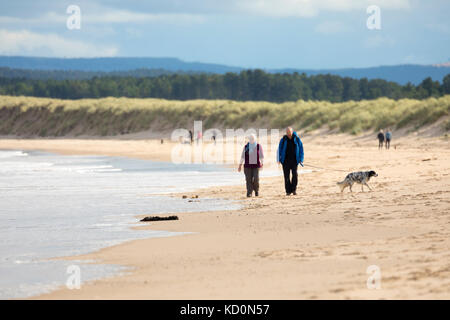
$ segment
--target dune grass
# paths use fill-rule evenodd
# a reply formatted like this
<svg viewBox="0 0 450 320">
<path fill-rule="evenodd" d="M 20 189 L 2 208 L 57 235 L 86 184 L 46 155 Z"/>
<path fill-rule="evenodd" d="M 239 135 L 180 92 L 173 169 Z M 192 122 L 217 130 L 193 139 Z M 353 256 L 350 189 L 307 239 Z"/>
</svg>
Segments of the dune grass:
<svg viewBox="0 0 450 320">
<path fill-rule="evenodd" d="M 183 127 L 191 128 L 194 120 L 203 120 L 203 128 L 248 128 L 252 127 L 281 128 L 291 125 L 304 131 L 325 127 L 341 132 L 356 134 L 364 131 L 390 127 L 395 128 L 411 127 L 416 129 L 450 115 L 450 94 L 444 97 L 421 100 L 404 99 L 396 100 L 381 98 L 375 100 L 353 101 L 334 103 L 323 101 L 303 101 L 280 103 L 258 102 L 241 102 L 225 100 L 200 100 L 178 101 L 155 99 L 109 98 L 95 99 L 65 100 L 29 97 L 0 96 L 0 134 L 51 136 L 78 135 L 82 134 L 95 135 L 112 135 L 142 131 L 147 129 L 166 130 Z M 450 131 L 450 123 L 448 120 L 442 127 L 443 131 Z"/>
</svg>

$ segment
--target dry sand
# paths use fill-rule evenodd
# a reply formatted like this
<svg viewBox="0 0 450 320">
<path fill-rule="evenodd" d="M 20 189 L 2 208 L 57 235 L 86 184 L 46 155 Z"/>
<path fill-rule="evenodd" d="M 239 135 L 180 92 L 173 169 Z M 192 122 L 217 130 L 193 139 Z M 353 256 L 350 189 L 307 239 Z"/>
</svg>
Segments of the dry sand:
<svg viewBox="0 0 450 320">
<path fill-rule="evenodd" d="M 303 138 L 306 156 L 304 164 L 352 171 L 373 169 L 380 175 L 369 182 L 373 192 L 361 192 L 358 184 L 352 193 L 340 193 L 336 183 L 344 178 L 346 172 L 309 168 L 314 172 L 299 176 L 298 196 L 284 196 L 282 176 L 262 180 L 260 198 L 245 199 L 244 184 L 234 187 L 218 187 L 189 194 L 198 194 L 200 198 L 223 198 L 239 200 L 244 208 L 236 211 L 189 213 L 178 214 L 180 220 L 143 223 L 143 229 L 195 232 L 188 235 L 132 241 L 80 257 L 106 263 L 131 266 L 135 269 L 126 275 L 85 283 L 80 290 L 69 290 L 65 288 L 37 297 L 41 299 L 305 299 L 411 299 L 450 299 L 450 141 L 440 138 L 419 139 L 413 135 L 394 140 L 391 150 L 379 151 L 373 134 L 359 137 L 344 135 L 316 135 Z M 37 149 L 70 154 L 92 154 L 119 155 L 149 159 L 166 160 L 170 158 L 171 144 L 145 140 L 25 140 L 3 139 L 0 143 L 0 149 Z M 366 271 L 370 265 L 379 266 L 381 273 L 381 289 L 368 289 L 366 283 L 369 276 Z"/>
</svg>

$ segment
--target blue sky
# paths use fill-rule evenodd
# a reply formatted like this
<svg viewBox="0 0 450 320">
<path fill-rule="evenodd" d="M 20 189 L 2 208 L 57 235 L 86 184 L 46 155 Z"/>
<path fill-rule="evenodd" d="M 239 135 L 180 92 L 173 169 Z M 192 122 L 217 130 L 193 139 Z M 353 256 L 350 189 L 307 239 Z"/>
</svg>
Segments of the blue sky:
<svg viewBox="0 0 450 320">
<path fill-rule="evenodd" d="M 15 55 L 65 57 L 127 56 L 152 57 L 176 57 L 184 60 L 217 63 L 244 67 L 275 68 L 328 68 L 361 67 L 410 63 L 419 64 L 431 64 L 447 62 L 450 58 L 450 1 L 446 0 L 264 0 L 109 0 L 69 0 L 15 0 L 0 2 L 0 55 Z M 65 24 L 69 16 L 66 12 L 68 5 L 77 5 L 81 10 L 81 29 L 69 30 Z M 378 5 L 381 13 L 381 30 L 369 30 L 366 25 L 369 14 L 365 11 L 369 5 Z"/>
</svg>

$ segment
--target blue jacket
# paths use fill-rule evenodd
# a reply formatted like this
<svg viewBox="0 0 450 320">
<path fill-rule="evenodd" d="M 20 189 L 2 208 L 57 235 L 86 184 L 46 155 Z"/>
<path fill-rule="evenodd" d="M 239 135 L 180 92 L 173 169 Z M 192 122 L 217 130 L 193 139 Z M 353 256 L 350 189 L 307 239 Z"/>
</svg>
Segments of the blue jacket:
<svg viewBox="0 0 450 320">
<path fill-rule="evenodd" d="M 303 163 L 304 159 L 304 154 L 303 145 L 301 140 L 296 132 L 293 132 L 293 137 L 295 146 L 296 158 L 297 164 L 302 163 Z M 288 137 L 285 135 L 280 141 L 277 154 L 277 161 L 283 163 L 284 163 L 286 154 L 286 149 L 287 141 Z"/>
<path fill-rule="evenodd" d="M 387 131 L 389 132 L 386 132 L 385 136 L 387 140 L 390 140 L 392 136 L 391 132 Z"/>
</svg>

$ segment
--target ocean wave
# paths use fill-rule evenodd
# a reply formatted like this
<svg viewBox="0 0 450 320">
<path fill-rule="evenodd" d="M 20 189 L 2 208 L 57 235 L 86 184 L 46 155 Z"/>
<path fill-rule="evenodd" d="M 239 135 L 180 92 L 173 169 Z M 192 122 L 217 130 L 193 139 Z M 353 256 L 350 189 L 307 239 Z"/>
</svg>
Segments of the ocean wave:
<svg viewBox="0 0 450 320">
<path fill-rule="evenodd" d="M 18 172 L 42 171 L 48 171 L 50 167 L 54 166 L 54 163 L 50 162 L 36 162 L 14 161 L 1 161 L 0 171 L 1 173 Z"/>
<path fill-rule="evenodd" d="M 78 168 L 75 171 L 79 173 L 86 173 L 105 172 L 119 172 L 123 170 L 119 168 L 114 168 L 113 166 L 109 165 L 104 165 L 102 166 L 89 166 Z"/>
<path fill-rule="evenodd" d="M 15 157 L 21 157 L 28 156 L 28 153 L 22 151 L 8 150 L 0 150 L 0 159 L 10 158 Z"/>
</svg>

